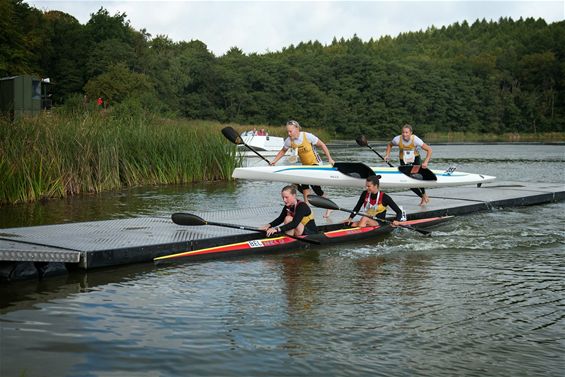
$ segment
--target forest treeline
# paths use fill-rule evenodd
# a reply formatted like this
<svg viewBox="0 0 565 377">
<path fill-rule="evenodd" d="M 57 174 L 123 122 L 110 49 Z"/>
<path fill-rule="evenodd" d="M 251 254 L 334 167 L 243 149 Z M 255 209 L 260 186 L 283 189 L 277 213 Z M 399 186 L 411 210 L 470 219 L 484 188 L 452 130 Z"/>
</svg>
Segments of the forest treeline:
<svg viewBox="0 0 565 377">
<path fill-rule="evenodd" d="M 135 103 L 150 111 L 196 119 L 204 119 L 245 124 L 263 124 L 280 125 L 292 117 L 308 127 L 318 127 L 339 135 L 355 135 L 363 133 L 376 137 L 388 137 L 404 123 L 412 123 L 421 135 L 427 132 L 524 133 L 563 131 L 565 127 L 565 22 L 548 24 L 542 19 L 518 19 L 502 18 L 497 21 L 476 20 L 472 23 L 462 22 L 439 28 L 431 26 L 426 30 L 364 41 L 355 36 L 349 39 L 335 39 L 328 46 L 312 40 L 277 51 L 260 54 L 245 54 L 235 46 L 222 56 L 215 56 L 201 40 L 175 42 L 163 35 L 152 36 L 146 29 L 134 30 L 124 13 L 111 14 L 102 7 L 84 26 L 71 15 L 58 11 L 40 11 L 19 0 L 0 0 L 0 77 L 27 74 L 50 78 L 55 84 L 53 89 L 55 102 L 83 100 L 84 93 L 90 98 L 104 97 L 111 105 Z"/>
</svg>

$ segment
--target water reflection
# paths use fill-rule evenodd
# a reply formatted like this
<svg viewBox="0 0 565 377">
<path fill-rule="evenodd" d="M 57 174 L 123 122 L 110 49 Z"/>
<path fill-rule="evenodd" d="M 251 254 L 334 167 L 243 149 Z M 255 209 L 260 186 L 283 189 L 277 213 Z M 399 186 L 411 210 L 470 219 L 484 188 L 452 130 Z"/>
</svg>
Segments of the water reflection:
<svg viewBox="0 0 565 377">
<path fill-rule="evenodd" d="M 139 276 L 155 270 L 157 267 L 152 264 L 137 264 L 135 265 L 104 268 L 87 272 L 86 271 L 78 270 L 65 275 L 55 276 L 42 280 L 17 281 L 0 285 L 0 314 L 6 313 L 11 311 L 30 308 L 39 302 L 47 302 L 67 297 L 73 294 L 83 293 L 95 290 L 98 286 L 121 282 L 125 282 L 137 279 Z"/>
</svg>

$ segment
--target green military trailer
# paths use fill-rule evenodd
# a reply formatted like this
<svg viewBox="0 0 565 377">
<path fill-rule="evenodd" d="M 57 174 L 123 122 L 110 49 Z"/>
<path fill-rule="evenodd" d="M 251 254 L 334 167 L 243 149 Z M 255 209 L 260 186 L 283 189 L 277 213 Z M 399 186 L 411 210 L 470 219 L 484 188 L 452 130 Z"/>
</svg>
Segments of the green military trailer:
<svg viewBox="0 0 565 377">
<path fill-rule="evenodd" d="M 16 76 L 0 78 L 0 113 L 8 117 L 13 120 L 25 116 L 30 116 L 37 115 L 45 108 L 50 107 L 50 99 L 47 98 L 47 87 L 49 81 L 39 79 L 29 75 Z"/>
</svg>

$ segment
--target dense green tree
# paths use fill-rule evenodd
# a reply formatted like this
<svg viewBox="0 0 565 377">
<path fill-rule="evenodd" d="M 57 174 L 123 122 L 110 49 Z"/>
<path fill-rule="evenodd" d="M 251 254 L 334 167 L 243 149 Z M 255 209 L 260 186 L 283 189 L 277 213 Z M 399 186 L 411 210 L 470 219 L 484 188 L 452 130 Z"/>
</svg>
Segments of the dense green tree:
<svg viewBox="0 0 565 377">
<path fill-rule="evenodd" d="M 23 74 L 31 74 L 42 75 L 41 62 L 41 58 L 46 49 L 50 49 L 50 43 L 46 43 L 45 38 L 45 23 L 42 17 L 42 13 L 34 8 L 30 7 L 21 0 L 0 0 L 0 46 L 0 76 L 9 76 Z"/>
<path fill-rule="evenodd" d="M 106 39 L 94 45 L 89 55 L 86 65 L 86 71 L 87 77 L 93 77 L 101 74 L 107 71 L 108 67 L 120 63 L 122 63 L 131 69 L 135 65 L 136 57 L 133 48 L 128 45 L 128 44 L 117 39 Z"/>
<path fill-rule="evenodd" d="M 112 16 L 106 9 L 101 8 L 94 14 L 92 14 L 90 19 L 85 26 L 85 32 L 88 38 L 89 44 L 96 44 L 108 39 L 115 39 L 127 43 L 131 42 L 133 37 L 134 32 L 131 27 L 125 13 L 118 13 Z"/>
<path fill-rule="evenodd" d="M 158 100 L 155 94 L 153 84 L 148 76 L 139 73 L 133 72 L 123 63 L 119 63 L 112 66 L 105 72 L 87 82 L 84 89 L 88 97 L 92 99 L 100 97 L 112 104 L 121 102 L 127 98 L 150 98 L 154 101 Z"/>
<path fill-rule="evenodd" d="M 217 89 L 219 82 L 219 76 L 214 55 L 208 50 L 206 45 L 199 41 L 191 41 L 189 42 L 180 42 L 178 48 L 178 53 L 181 59 L 182 68 L 188 79 L 181 95 L 181 110 L 183 115 L 192 118 L 217 119 L 223 119 L 224 108 L 217 106 L 219 102 Z"/>
<path fill-rule="evenodd" d="M 179 47 L 171 40 L 165 36 L 157 36 L 149 42 L 146 58 L 146 64 L 145 73 L 149 76 L 153 78 L 157 95 L 168 111 L 180 113 L 181 109 L 182 96 L 185 88 L 189 81 L 189 76 L 184 67 L 182 55 L 178 53 Z"/>
<path fill-rule="evenodd" d="M 83 48 L 85 41 L 83 30 L 83 26 L 73 17 L 65 13 L 57 11 L 45 12 L 45 17 L 49 31 L 52 52 L 45 61 L 45 75 L 49 77 L 55 84 L 53 88 L 55 98 L 57 98 L 59 102 L 71 94 L 76 93 L 81 91 L 85 83 L 85 67 L 87 55 L 87 51 Z"/>
<path fill-rule="evenodd" d="M 25 4 L 22 0 L 0 0 L 0 41 L 0 74 L 4 76 L 28 73 L 51 78 L 55 85 L 56 101 L 84 90 L 91 97 L 103 96 L 115 103 L 137 97 L 155 102 L 156 108 L 190 118 L 211 119 L 227 122 L 280 125 L 289 119 L 296 119 L 307 127 L 323 127 L 333 134 L 352 135 L 362 132 L 375 137 L 387 137 L 405 123 L 412 123 L 418 131 L 526 132 L 565 131 L 565 21 L 548 24 L 542 19 L 510 19 L 465 21 L 438 28 L 431 26 L 425 31 L 402 33 L 395 37 L 385 36 L 365 42 L 355 35 L 351 39 L 335 38 L 327 47 L 316 41 L 306 41 L 264 54 L 246 54 L 235 46 L 219 58 L 209 51 L 205 43 L 197 40 L 174 42 L 164 35 L 153 37 L 145 30 L 133 30 L 125 13 L 111 14 L 101 7 L 84 26 L 71 16 L 58 11 L 42 12 Z"/>
</svg>

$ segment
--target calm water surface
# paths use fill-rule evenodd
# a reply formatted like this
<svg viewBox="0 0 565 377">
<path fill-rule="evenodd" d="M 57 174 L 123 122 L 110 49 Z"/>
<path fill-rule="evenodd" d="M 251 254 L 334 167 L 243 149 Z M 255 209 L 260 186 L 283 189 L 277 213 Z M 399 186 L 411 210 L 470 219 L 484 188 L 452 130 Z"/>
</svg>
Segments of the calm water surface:
<svg viewBox="0 0 565 377">
<path fill-rule="evenodd" d="M 0 376 L 298 376 L 391 376 L 459 376 L 561 376 L 565 366 L 564 352 L 565 206 L 563 202 L 540 206 L 497 210 L 459 218 L 435 230 L 432 238 L 421 237 L 418 233 L 400 230 L 379 240 L 283 254 L 159 267 L 143 264 L 0 286 Z M 240 182 L 176 187 L 152 187 L 115 193 L 0 209 L 0 227 L 144 216 L 169 216 L 172 211 L 198 211 L 271 204 L 277 199 L 281 184 Z M 558 182 L 564 184 L 565 147 L 559 145 L 434 146 L 434 169 L 456 164 L 459 170 L 495 175 L 501 180 Z M 370 151 L 334 150 L 335 160 L 379 161 Z M 356 190 L 328 189 L 331 197 L 355 195 Z"/>
</svg>

